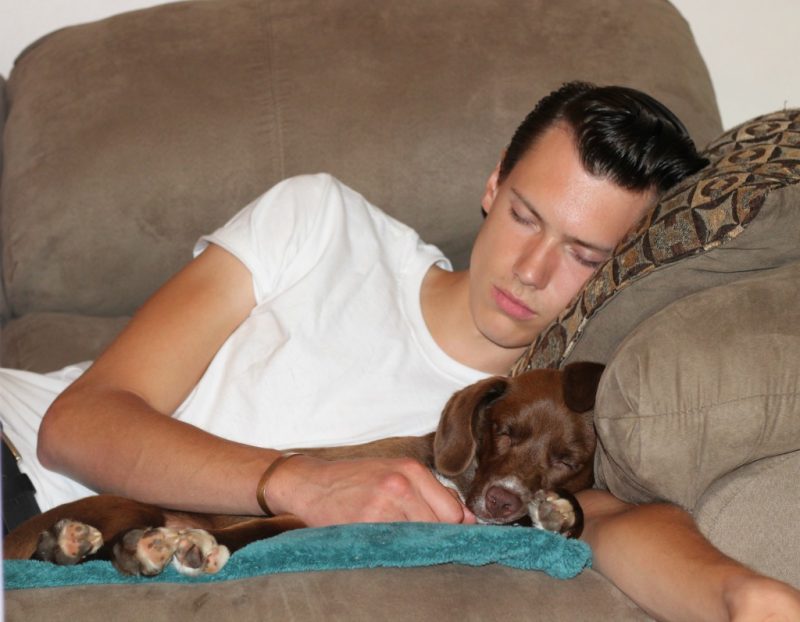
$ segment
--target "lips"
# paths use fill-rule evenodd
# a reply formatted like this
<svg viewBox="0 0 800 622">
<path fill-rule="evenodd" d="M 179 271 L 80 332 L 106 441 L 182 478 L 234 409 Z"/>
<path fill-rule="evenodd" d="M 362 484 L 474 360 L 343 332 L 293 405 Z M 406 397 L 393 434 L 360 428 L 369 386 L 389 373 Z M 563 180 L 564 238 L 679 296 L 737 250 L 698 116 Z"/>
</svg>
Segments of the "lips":
<svg viewBox="0 0 800 622">
<path fill-rule="evenodd" d="M 504 313 L 516 320 L 523 321 L 531 319 L 536 314 L 528 306 L 508 292 L 498 287 L 493 287 L 492 292 L 493 297 L 496 304 Z"/>
</svg>

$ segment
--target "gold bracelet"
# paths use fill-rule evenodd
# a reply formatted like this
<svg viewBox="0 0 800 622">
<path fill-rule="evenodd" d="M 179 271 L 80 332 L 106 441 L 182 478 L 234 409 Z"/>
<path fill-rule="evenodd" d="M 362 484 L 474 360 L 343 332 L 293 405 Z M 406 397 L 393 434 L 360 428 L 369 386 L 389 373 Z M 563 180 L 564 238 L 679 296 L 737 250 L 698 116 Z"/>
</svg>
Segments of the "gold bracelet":
<svg viewBox="0 0 800 622">
<path fill-rule="evenodd" d="M 267 484 L 277 468 L 291 458 L 303 454 L 296 452 L 286 452 L 273 461 L 266 469 L 259 480 L 256 497 L 259 505 L 262 510 L 267 517 L 271 517 L 275 515 L 267 504 L 265 496 Z"/>
</svg>

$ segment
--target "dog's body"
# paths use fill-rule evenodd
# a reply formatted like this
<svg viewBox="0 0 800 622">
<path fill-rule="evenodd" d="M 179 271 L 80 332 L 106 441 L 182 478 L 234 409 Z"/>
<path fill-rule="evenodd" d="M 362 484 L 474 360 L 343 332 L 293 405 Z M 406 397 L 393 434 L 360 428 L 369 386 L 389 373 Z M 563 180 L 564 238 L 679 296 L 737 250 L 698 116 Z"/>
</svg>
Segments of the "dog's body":
<svg viewBox="0 0 800 622">
<path fill-rule="evenodd" d="M 590 413 L 603 366 L 590 363 L 575 363 L 562 370 L 536 370 L 513 378 L 491 377 L 455 393 L 446 406 L 436 432 L 425 436 L 388 438 L 357 446 L 297 450 L 324 459 L 413 458 L 430 467 L 446 484 L 455 489 L 480 522 L 498 524 L 531 521 L 534 526 L 578 537 L 583 522 L 579 507 L 570 494 L 592 486 L 595 433 Z M 157 575 L 170 560 L 185 574 L 215 572 L 226 563 L 230 553 L 253 541 L 305 526 L 298 518 L 289 515 L 264 518 L 177 512 L 115 496 L 99 495 L 56 507 L 27 521 L 6 537 L 4 544 L 6 558 L 26 559 L 33 557 L 70 565 L 91 558 L 111 559 L 122 573 Z"/>
</svg>

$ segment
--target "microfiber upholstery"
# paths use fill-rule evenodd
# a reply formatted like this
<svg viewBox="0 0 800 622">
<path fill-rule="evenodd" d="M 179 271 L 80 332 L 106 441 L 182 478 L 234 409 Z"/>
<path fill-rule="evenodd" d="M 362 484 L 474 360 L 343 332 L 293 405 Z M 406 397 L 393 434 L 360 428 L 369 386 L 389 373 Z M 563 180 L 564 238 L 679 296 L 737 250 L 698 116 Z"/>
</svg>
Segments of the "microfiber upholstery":
<svg viewBox="0 0 800 622">
<path fill-rule="evenodd" d="M 800 261 L 685 297 L 652 316 L 625 339 L 606 369 L 595 406 L 595 420 L 600 446 L 596 454 L 595 475 L 598 483 L 629 502 L 670 501 L 692 511 L 711 484 L 742 467 L 761 459 L 800 451 Z"/>
<path fill-rule="evenodd" d="M 15 362 L 15 367 L 26 370 L 49 371 L 60 369 L 68 365 L 94 359 L 104 349 L 129 321 L 128 316 L 114 317 L 99 317 L 76 314 L 43 312 L 27 314 L 3 327 L 2 342 L 3 358 Z M 59 344 L 58 349 L 51 346 L 55 343 Z"/>
<path fill-rule="evenodd" d="M 619 245 L 611 259 L 605 263 L 568 308 L 523 355 L 511 373 L 515 374 L 531 368 L 558 367 L 576 359 L 608 363 L 616 347 L 633 327 L 678 298 L 800 259 L 800 185 L 800 110 L 786 110 L 759 117 L 730 130 L 709 145 L 705 153 L 711 164 L 667 193 L 643 225 Z"/>
</svg>

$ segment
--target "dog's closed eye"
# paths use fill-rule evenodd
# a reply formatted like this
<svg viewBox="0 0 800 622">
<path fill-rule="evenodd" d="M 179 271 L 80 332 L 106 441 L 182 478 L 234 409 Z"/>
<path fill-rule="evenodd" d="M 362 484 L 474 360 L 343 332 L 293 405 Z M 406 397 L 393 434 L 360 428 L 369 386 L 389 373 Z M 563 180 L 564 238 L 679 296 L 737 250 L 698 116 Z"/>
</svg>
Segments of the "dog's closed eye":
<svg viewBox="0 0 800 622">
<path fill-rule="evenodd" d="M 508 424 L 494 422 L 492 428 L 496 451 L 499 455 L 509 450 L 516 440 L 516 431 Z"/>
<path fill-rule="evenodd" d="M 576 457 L 571 454 L 565 453 L 559 453 L 551 455 L 550 462 L 552 467 L 575 471 L 579 470 L 581 467 L 580 461 Z"/>
<path fill-rule="evenodd" d="M 508 436 L 510 433 L 510 427 L 506 424 L 498 423 L 494 423 L 492 427 L 494 435 L 499 436 L 503 436 L 501 435 Z"/>
</svg>

